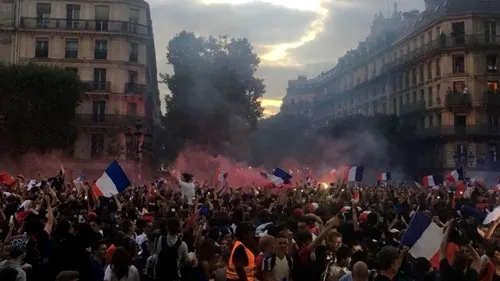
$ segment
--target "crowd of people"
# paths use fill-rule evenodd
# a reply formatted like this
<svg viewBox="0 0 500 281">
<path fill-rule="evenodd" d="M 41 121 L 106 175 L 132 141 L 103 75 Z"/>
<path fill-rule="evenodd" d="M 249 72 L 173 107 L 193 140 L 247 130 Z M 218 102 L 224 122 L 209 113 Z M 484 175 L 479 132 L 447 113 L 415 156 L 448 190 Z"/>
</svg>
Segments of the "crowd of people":
<svg viewBox="0 0 500 281">
<path fill-rule="evenodd" d="M 498 205 L 498 194 L 476 183 L 468 198 L 458 196 L 447 187 L 418 188 L 392 184 L 381 186 L 355 186 L 339 182 L 323 186 L 314 186 L 298 183 L 293 187 L 274 189 L 254 186 L 232 187 L 224 183 L 195 183 L 193 177 L 185 174 L 180 180 L 172 176 L 128 189 L 110 198 L 95 196 L 91 183 L 74 183 L 61 172 L 57 176 L 30 181 L 19 175 L 14 182 L 3 183 L 0 199 L 0 281 L 46 280 L 67 281 L 191 281 L 204 280 L 227 281 L 358 281 L 415 280 L 430 281 L 467 280 L 500 281 L 500 251 L 496 228 L 500 220 L 494 219 L 489 225 L 483 225 L 484 216 Z M 409 226 L 417 215 L 427 217 L 440 227 L 442 240 L 439 249 L 434 249 L 438 258 L 436 263 L 429 257 L 414 256 L 416 252 L 402 242 L 409 231 Z M 193 199 L 182 195 L 180 185 L 188 182 L 197 185 Z M 454 246 L 450 256 L 450 244 Z"/>
</svg>

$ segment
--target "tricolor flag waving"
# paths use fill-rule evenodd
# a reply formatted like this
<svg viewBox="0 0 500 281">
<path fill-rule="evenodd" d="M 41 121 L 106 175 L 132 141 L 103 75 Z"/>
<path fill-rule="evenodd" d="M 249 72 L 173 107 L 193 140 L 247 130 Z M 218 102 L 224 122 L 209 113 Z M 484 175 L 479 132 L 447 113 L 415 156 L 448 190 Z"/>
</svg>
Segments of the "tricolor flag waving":
<svg viewBox="0 0 500 281">
<path fill-rule="evenodd" d="M 346 181 L 354 181 L 358 182 L 362 181 L 364 168 L 363 166 L 352 166 L 347 170 L 347 174 L 345 178 L 348 180 Z"/>
<path fill-rule="evenodd" d="M 446 177 L 447 180 L 451 182 L 456 182 L 462 180 L 464 180 L 463 168 L 461 167 L 459 168 L 454 170 L 449 173 Z"/>
<path fill-rule="evenodd" d="M 391 174 L 391 172 L 386 172 L 384 173 L 379 173 L 377 176 L 377 180 L 382 181 L 390 181 L 392 179 Z"/>
<path fill-rule="evenodd" d="M 268 185 L 268 187 L 281 187 L 286 184 L 290 184 L 290 179 L 291 181 L 292 176 L 281 168 L 278 167 L 274 169 L 273 174 L 270 174 L 262 172 L 260 174 L 265 178 L 271 182 Z"/>
<path fill-rule="evenodd" d="M 422 182 L 425 187 L 433 187 L 439 185 L 443 183 L 442 178 L 442 177 L 434 175 L 428 175 L 423 177 Z"/>
<path fill-rule="evenodd" d="M 421 212 L 417 212 L 412 219 L 401 242 L 401 245 L 408 246 L 410 249 L 409 253 L 415 258 L 423 257 L 430 261 L 434 268 L 438 268 L 439 264 L 439 252 L 440 246 L 443 236 L 443 229 L 433 222 L 432 218 Z M 448 246 L 449 253 L 455 251 L 456 245 L 453 244 Z"/>
<path fill-rule="evenodd" d="M 127 176 L 121 167 L 115 159 L 107 168 L 104 172 L 102 176 L 97 180 L 94 186 L 93 190 L 96 196 L 111 197 L 123 191 L 131 185 L 131 184 Z"/>
</svg>

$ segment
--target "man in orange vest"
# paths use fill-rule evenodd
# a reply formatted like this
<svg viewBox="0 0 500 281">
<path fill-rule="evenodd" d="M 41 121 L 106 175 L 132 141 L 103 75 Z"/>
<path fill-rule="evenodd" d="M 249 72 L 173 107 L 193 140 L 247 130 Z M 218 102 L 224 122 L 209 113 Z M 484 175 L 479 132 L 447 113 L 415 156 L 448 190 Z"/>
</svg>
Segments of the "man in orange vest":
<svg viewBox="0 0 500 281">
<path fill-rule="evenodd" d="M 240 223 L 237 227 L 235 233 L 236 239 L 230 256 L 229 263 L 226 273 L 227 281 L 255 281 L 255 256 L 253 252 L 248 248 L 247 248 L 243 242 L 249 243 L 252 239 L 252 226 L 247 223 Z"/>
</svg>

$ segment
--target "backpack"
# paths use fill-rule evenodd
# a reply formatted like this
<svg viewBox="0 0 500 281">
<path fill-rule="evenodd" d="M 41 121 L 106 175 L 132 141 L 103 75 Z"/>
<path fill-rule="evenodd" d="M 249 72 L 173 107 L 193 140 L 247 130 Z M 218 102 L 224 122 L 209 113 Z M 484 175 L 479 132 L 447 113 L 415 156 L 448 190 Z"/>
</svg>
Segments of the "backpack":
<svg viewBox="0 0 500 281">
<path fill-rule="evenodd" d="M 285 258 L 286 258 L 290 274 L 292 273 L 294 263 L 291 257 L 285 254 Z M 270 270 L 272 271 L 274 268 L 276 264 L 276 258 L 277 258 L 275 254 L 273 254 L 270 260 Z"/>
<path fill-rule="evenodd" d="M 269 266 L 270 267 L 265 269 L 269 272 L 271 272 L 274 268 L 276 264 L 276 254 L 272 254 L 269 256 L 265 256 L 263 260 L 265 263 L 269 265 Z M 258 280 L 262 280 L 263 268 L 262 264 L 257 264 L 256 267 L 256 277 Z M 293 261 L 291 257 L 287 255 L 285 255 L 288 265 L 290 274 L 292 273 L 293 265 Z"/>
<path fill-rule="evenodd" d="M 179 236 L 176 242 L 173 246 L 169 247 L 167 243 L 166 236 L 161 236 L 161 250 L 157 257 L 157 261 L 155 267 L 156 279 L 161 280 L 180 280 L 178 262 L 178 250 L 180 246 L 183 241 Z"/>
</svg>

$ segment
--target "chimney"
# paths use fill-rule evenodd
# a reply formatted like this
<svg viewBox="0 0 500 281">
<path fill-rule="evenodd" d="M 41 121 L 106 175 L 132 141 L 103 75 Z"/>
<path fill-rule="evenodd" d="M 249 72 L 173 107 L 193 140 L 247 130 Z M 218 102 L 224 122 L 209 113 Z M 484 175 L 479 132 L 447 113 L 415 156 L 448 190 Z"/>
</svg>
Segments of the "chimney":
<svg viewBox="0 0 500 281">
<path fill-rule="evenodd" d="M 415 19 L 419 15 L 419 11 L 417 10 L 411 10 L 413 11 L 405 12 L 402 14 L 403 18 L 404 21 L 409 20 Z"/>
</svg>

